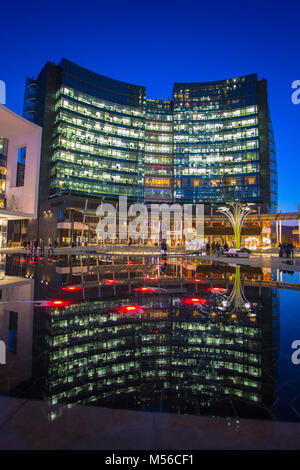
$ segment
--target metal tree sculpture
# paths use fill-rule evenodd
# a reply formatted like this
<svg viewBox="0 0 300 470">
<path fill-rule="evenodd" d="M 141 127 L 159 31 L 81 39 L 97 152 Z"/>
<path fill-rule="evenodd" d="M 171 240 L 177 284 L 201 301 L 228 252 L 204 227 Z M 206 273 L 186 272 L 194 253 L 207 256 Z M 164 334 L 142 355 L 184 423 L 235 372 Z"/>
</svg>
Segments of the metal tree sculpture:
<svg viewBox="0 0 300 470">
<path fill-rule="evenodd" d="M 245 203 L 233 202 L 226 205 L 227 206 L 218 207 L 217 211 L 222 213 L 227 216 L 233 228 L 234 232 L 236 248 L 240 248 L 240 244 L 241 232 L 243 224 L 246 218 L 249 214 L 254 212 L 253 207 L 254 203 Z"/>
</svg>

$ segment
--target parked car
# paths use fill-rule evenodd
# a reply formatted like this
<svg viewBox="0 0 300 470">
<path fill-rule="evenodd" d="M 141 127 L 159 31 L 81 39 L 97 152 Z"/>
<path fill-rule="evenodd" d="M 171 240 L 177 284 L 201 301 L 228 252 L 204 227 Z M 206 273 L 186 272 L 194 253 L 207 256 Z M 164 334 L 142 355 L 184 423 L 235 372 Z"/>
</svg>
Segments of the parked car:
<svg viewBox="0 0 300 470">
<path fill-rule="evenodd" d="M 249 258 L 251 252 L 249 249 L 245 248 L 238 249 L 234 248 L 230 248 L 228 251 L 224 252 L 224 256 L 229 257 L 236 257 L 245 258 Z"/>
</svg>

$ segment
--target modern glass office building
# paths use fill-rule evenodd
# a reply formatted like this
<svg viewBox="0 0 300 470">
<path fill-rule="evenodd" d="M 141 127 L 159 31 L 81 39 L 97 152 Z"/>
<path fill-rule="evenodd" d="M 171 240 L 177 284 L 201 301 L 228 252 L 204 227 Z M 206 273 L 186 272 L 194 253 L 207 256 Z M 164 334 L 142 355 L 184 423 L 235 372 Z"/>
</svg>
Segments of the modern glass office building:
<svg viewBox="0 0 300 470">
<path fill-rule="evenodd" d="M 277 183 L 275 147 L 267 101 L 266 80 L 257 80 L 257 74 L 216 82 L 200 83 L 175 83 L 174 88 L 174 176 L 175 188 L 174 196 L 176 200 L 185 202 L 222 203 L 232 201 L 261 202 L 267 210 L 275 211 L 277 202 Z"/>
<path fill-rule="evenodd" d="M 258 80 L 256 74 L 217 82 L 199 83 L 174 83 L 173 99 L 169 101 L 146 99 L 146 87 L 133 85 L 111 79 L 85 69 L 63 58 L 59 65 L 48 62 L 36 79 L 27 78 L 26 83 L 24 109 L 24 116 L 43 127 L 39 195 L 40 215 L 50 210 L 56 214 L 53 229 L 57 221 L 69 220 L 68 207 L 85 207 L 86 201 L 117 200 L 119 196 L 127 196 L 130 201 L 220 204 L 232 201 L 243 201 L 260 203 L 263 211 L 276 211 L 277 193 L 276 154 L 267 97 L 267 80 Z"/>
</svg>

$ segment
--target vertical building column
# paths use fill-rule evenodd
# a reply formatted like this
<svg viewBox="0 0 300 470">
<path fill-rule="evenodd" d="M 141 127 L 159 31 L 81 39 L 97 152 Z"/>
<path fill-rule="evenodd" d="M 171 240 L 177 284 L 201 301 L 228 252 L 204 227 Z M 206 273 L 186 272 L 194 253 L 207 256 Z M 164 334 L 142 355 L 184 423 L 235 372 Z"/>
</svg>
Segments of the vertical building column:
<svg viewBox="0 0 300 470">
<path fill-rule="evenodd" d="M 282 241 L 282 220 L 280 220 L 279 223 L 279 243 L 283 242 Z"/>
</svg>

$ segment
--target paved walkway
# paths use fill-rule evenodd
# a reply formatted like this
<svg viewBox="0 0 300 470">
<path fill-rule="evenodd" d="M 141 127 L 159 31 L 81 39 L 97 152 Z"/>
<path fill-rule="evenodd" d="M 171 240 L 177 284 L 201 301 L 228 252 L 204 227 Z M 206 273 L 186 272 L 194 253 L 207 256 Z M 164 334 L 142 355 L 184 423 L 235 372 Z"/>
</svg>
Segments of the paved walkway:
<svg viewBox="0 0 300 470">
<path fill-rule="evenodd" d="M 300 424 L 292 422 L 277 422 L 261 420 L 228 418 L 217 418 L 198 416 L 124 410 L 80 405 L 69 408 L 57 405 L 58 418 L 50 421 L 51 406 L 45 401 L 0 397 L 0 450 L 54 450 L 58 449 L 79 450 L 162 450 L 200 450 L 225 449 L 262 450 L 260 449 L 277 450 L 300 449 Z"/>
</svg>

